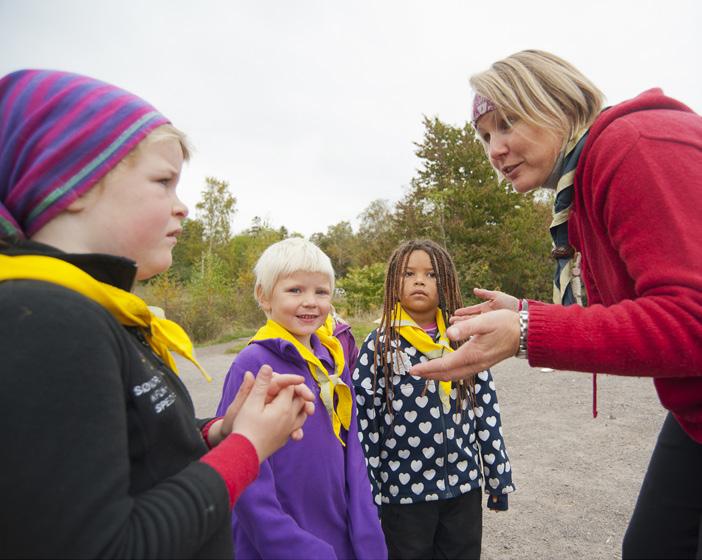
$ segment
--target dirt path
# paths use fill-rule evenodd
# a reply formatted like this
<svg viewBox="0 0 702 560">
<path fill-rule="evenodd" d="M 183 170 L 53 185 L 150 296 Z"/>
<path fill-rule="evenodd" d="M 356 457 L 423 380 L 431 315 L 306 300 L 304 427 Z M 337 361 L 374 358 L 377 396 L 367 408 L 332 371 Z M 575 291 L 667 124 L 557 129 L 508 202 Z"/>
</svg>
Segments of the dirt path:
<svg viewBox="0 0 702 560">
<path fill-rule="evenodd" d="M 592 419 L 592 387 L 590 375 L 568 372 L 545 373 L 531 368 L 522 360 L 511 359 L 493 369 L 501 406 L 505 438 L 512 465 L 517 491 L 510 497 L 510 510 L 505 513 L 484 512 L 483 558 L 487 560 L 502 559 L 548 559 L 571 560 L 620 558 L 622 540 L 656 436 L 665 414 L 658 402 L 651 380 L 598 375 L 599 417 Z M 232 343 L 198 349 L 198 357 L 215 380 L 210 384 L 205 382 L 194 367 L 185 364 L 180 368 L 201 416 L 212 415 L 218 403 L 222 382 L 234 356 L 223 353 Z"/>
</svg>

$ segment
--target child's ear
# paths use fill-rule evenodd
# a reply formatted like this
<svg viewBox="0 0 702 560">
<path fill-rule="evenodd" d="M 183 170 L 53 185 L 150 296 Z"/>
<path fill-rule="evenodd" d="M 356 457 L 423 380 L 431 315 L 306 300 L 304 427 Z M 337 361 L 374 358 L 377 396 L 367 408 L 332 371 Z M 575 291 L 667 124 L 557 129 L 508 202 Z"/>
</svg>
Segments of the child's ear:
<svg viewBox="0 0 702 560">
<path fill-rule="evenodd" d="M 85 210 L 92 202 L 98 194 L 101 187 L 99 184 L 94 187 L 81 195 L 68 205 L 65 210 L 70 213 L 78 213 Z"/>
<path fill-rule="evenodd" d="M 263 289 L 261 285 L 257 285 L 255 292 L 256 298 L 259 306 L 264 312 L 269 315 L 271 306 L 269 300 L 265 297 L 263 293 Z"/>
</svg>

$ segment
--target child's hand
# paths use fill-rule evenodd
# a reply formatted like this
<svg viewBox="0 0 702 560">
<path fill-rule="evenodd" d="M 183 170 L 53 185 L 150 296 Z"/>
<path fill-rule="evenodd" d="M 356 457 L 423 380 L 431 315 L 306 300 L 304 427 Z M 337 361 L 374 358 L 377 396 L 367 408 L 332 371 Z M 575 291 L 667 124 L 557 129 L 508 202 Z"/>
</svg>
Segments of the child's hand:
<svg viewBox="0 0 702 560">
<path fill-rule="evenodd" d="M 246 377 L 252 377 L 249 372 L 245 377 L 244 383 L 248 389 L 248 394 L 245 398 L 234 418 L 231 431 L 242 434 L 252 443 L 261 462 L 286 443 L 293 432 L 299 431 L 301 436 L 301 428 L 308 415 L 308 410 L 314 410 L 314 404 L 296 394 L 295 386 L 289 385 L 280 389 L 275 397 L 269 400 L 268 394 L 273 376 L 270 366 L 264 365 L 260 369 L 250 389 Z"/>
<path fill-rule="evenodd" d="M 473 292 L 478 297 L 485 300 L 484 302 L 458 309 L 450 319 L 451 324 L 470 318 L 471 316 L 500 309 L 506 309 L 514 311 L 518 311 L 519 307 L 519 300 L 513 296 L 499 291 L 493 291 L 480 288 L 474 288 Z"/>
<path fill-rule="evenodd" d="M 487 506 L 491 511 L 496 512 L 507 511 L 508 507 L 507 495 L 498 496 L 496 495 L 488 495 Z"/>
<path fill-rule="evenodd" d="M 234 420 L 254 384 L 254 378 L 251 372 L 246 372 L 241 385 L 233 401 L 227 409 L 223 418 L 212 424 L 208 434 L 208 441 L 213 448 L 231 433 Z M 271 402 L 283 388 L 294 385 L 295 395 L 306 401 L 305 410 L 308 416 L 314 412 L 314 405 L 315 395 L 304 383 L 304 378 L 298 375 L 273 373 L 266 397 L 266 404 Z M 300 440 L 304 434 L 300 428 L 291 434 L 292 439 Z"/>
</svg>

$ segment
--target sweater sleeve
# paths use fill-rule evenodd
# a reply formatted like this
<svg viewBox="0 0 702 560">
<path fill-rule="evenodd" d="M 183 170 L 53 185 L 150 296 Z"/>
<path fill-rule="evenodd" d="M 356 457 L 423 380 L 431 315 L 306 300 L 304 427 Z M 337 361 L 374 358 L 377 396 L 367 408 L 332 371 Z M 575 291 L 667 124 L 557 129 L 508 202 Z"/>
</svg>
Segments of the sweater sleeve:
<svg viewBox="0 0 702 560">
<path fill-rule="evenodd" d="M 599 242 L 610 253 L 608 261 L 596 254 L 599 266 L 588 271 L 588 280 L 595 278 L 599 284 L 599 292 L 594 305 L 584 308 L 576 306 L 565 307 L 536 303 L 530 304 L 528 350 L 530 365 L 562 369 L 657 377 L 699 376 L 702 371 L 702 276 L 699 265 L 702 261 L 702 222 L 699 217 L 702 200 L 700 173 L 702 169 L 702 151 L 699 140 L 684 142 L 662 137 L 639 136 L 633 125 L 623 122 L 606 138 L 602 135 L 589 155 L 583 174 L 583 183 L 590 187 L 582 193 L 584 208 L 578 210 L 580 222 L 588 221 L 580 235 Z M 596 304 L 602 300 L 612 304 L 607 306 Z"/>
<path fill-rule="evenodd" d="M 2 556 L 129 557 L 194 557 L 228 518 L 227 494 L 223 481 L 211 468 L 196 461 L 144 491 L 131 491 L 129 439 L 140 437 L 128 431 L 127 416 L 129 412 L 122 378 L 125 338 L 123 330 L 104 309 L 76 293 L 42 282 L 7 282 L 0 285 L 0 354 L 2 358 L 0 381 L 0 408 L 3 412 L 4 451 L 0 469 L 0 493 L 5 504 L 0 515 Z"/>
<path fill-rule="evenodd" d="M 380 382 L 374 382 L 375 365 L 374 360 L 374 344 L 377 330 L 368 335 L 361 348 L 352 377 L 357 406 L 358 420 L 358 436 L 363 448 L 366 463 L 376 505 L 380 506 L 381 492 L 380 464 L 381 426 L 380 418 L 385 400 Z M 383 379 L 382 372 L 378 373 L 378 380 Z"/>
<path fill-rule="evenodd" d="M 476 418 L 477 435 L 482 459 L 485 493 L 497 496 L 506 495 L 515 490 L 512 480 L 511 467 L 504 440 L 501 422 L 500 408 L 493 378 L 489 370 L 479 373 L 475 380 L 476 404 L 474 411 Z"/>
</svg>

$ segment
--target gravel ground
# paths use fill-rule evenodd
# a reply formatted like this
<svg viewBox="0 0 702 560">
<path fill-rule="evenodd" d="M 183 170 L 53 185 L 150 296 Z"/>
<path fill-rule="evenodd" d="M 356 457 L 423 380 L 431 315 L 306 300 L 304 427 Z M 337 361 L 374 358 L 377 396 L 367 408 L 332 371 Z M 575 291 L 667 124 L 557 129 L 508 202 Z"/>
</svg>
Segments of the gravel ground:
<svg viewBox="0 0 702 560">
<path fill-rule="evenodd" d="M 517 490 L 510 498 L 510 510 L 503 513 L 484 512 L 483 558 L 487 560 L 502 559 L 550 559 L 569 560 L 621 558 L 621 542 L 659 429 L 665 414 L 657 399 L 652 382 L 647 379 L 598 375 L 598 418 L 592 419 L 592 384 L 590 375 L 571 372 L 545 372 L 528 366 L 524 360 L 510 359 L 493 368 L 502 414 L 504 433 Z M 194 367 L 180 360 L 182 377 L 190 390 L 199 416 L 211 416 L 218 404 L 224 377 L 234 356 L 223 352 L 233 343 L 198 348 L 198 358 L 215 381 L 206 383 Z"/>
</svg>

